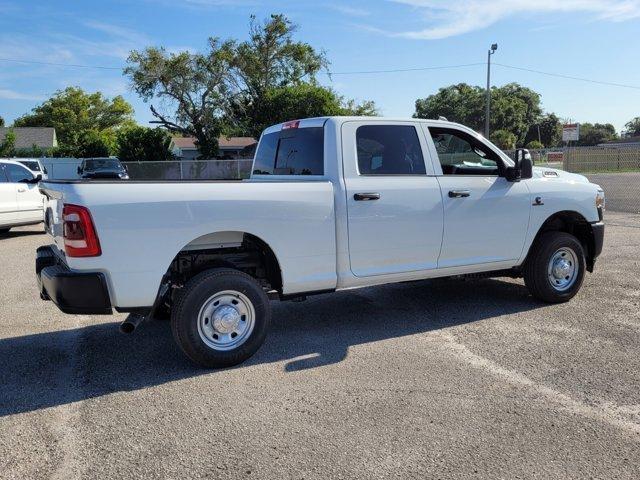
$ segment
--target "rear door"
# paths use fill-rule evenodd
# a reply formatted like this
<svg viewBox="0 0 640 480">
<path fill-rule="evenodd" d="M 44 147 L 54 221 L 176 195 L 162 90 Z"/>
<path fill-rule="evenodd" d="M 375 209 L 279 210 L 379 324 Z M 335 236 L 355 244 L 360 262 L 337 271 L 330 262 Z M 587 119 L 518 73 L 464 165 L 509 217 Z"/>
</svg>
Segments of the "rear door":
<svg viewBox="0 0 640 480">
<path fill-rule="evenodd" d="M 17 203 L 17 194 L 15 185 L 9 182 L 5 172 L 5 164 L 0 163 L 0 226 L 9 225 L 16 222 L 18 208 Z"/>
<path fill-rule="evenodd" d="M 424 162 L 428 153 L 424 136 L 413 122 L 390 122 L 350 121 L 343 124 L 342 129 L 343 169 L 346 191 L 350 267 L 353 274 L 362 277 L 435 269 L 441 246 L 443 222 L 442 200 L 437 179 L 434 175 L 430 161 Z"/>
<path fill-rule="evenodd" d="M 7 163 L 5 166 L 5 171 L 9 181 L 13 183 L 17 196 L 17 205 L 18 215 L 17 222 L 28 221 L 43 220 L 43 197 L 39 191 L 38 185 L 33 183 L 25 183 L 24 180 L 30 180 L 35 177 L 29 170 L 21 165 Z"/>
</svg>

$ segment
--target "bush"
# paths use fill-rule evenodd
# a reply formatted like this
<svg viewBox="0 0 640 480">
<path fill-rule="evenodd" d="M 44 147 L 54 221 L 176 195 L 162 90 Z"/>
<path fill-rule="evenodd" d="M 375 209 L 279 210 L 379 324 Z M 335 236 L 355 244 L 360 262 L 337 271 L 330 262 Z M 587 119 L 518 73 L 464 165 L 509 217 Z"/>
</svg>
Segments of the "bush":
<svg viewBox="0 0 640 480">
<path fill-rule="evenodd" d="M 5 138 L 0 141 L 0 156 L 5 157 L 10 157 L 14 155 L 15 151 L 15 144 L 16 136 L 14 131 L 10 129 L 6 132 Z"/>
<path fill-rule="evenodd" d="M 171 137 L 166 130 L 159 128 L 150 128 L 139 126 L 132 126 L 118 130 L 117 137 L 117 156 L 122 162 L 143 161 L 163 161 L 173 159 L 173 154 L 170 150 Z"/>
<path fill-rule="evenodd" d="M 528 142 L 526 146 L 526 148 L 531 149 L 543 149 L 544 147 L 544 145 L 540 142 L 536 140 L 531 140 L 533 141 Z"/>
<path fill-rule="evenodd" d="M 114 154 L 116 150 L 115 134 L 109 130 L 97 131 L 99 130 L 89 130 L 81 133 L 78 143 L 76 156 L 80 158 L 101 157 L 107 157 Z"/>
</svg>

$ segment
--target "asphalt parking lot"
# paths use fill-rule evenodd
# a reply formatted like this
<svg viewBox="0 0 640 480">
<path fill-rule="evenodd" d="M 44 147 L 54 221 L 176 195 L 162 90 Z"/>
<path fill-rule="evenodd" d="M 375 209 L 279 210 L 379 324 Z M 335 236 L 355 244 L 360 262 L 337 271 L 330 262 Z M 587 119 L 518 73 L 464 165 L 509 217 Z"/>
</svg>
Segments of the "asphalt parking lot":
<svg viewBox="0 0 640 480">
<path fill-rule="evenodd" d="M 306 303 L 274 303 L 274 323 L 265 345 L 248 363 L 225 371 L 201 371 L 184 359 L 173 342 L 167 321 L 146 322 L 133 336 L 122 336 L 117 327 L 122 315 L 99 317 L 62 315 L 52 303 L 39 300 L 33 272 L 35 248 L 48 240 L 37 228 L 20 228 L 0 238 L 0 478 L 272 478 L 640 478 L 640 216 L 608 213 L 605 249 L 593 275 L 588 275 L 580 294 L 569 304 L 550 306 L 531 299 L 520 280 L 495 279 L 425 281 L 364 289 L 310 298 Z"/>
</svg>

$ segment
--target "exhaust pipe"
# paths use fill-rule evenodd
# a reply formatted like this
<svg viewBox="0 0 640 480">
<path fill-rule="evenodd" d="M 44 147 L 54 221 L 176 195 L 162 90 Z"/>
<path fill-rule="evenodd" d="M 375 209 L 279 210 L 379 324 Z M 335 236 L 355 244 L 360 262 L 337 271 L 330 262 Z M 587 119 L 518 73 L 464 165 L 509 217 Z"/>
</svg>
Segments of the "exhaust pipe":
<svg viewBox="0 0 640 480">
<path fill-rule="evenodd" d="M 121 333 L 128 334 L 132 334 L 136 329 L 139 325 L 145 318 L 143 315 L 133 313 L 128 315 L 128 316 L 121 324 L 119 328 Z"/>
</svg>

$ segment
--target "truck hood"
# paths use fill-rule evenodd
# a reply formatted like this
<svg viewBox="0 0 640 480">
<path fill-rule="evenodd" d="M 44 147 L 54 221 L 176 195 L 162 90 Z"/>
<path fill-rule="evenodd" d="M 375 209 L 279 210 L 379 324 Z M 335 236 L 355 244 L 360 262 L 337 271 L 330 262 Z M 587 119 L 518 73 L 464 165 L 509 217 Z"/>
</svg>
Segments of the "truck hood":
<svg viewBox="0 0 640 480">
<path fill-rule="evenodd" d="M 533 166 L 533 178 L 557 179 L 558 180 L 579 183 L 590 183 L 588 178 L 585 176 L 556 169 L 544 167 L 539 167 Z"/>
</svg>

